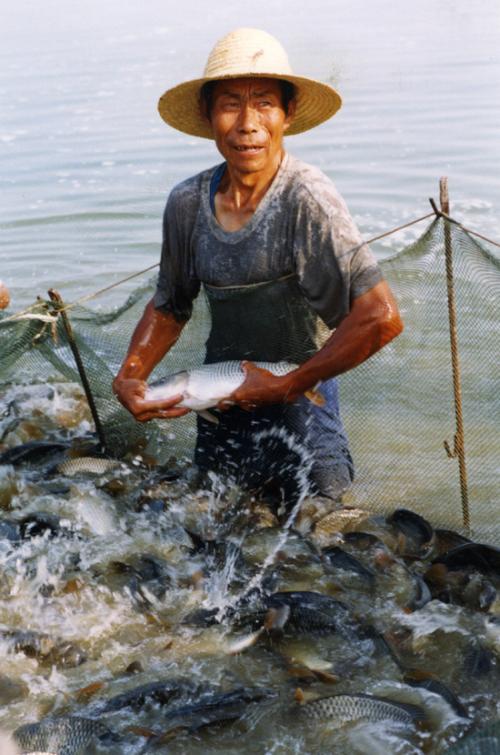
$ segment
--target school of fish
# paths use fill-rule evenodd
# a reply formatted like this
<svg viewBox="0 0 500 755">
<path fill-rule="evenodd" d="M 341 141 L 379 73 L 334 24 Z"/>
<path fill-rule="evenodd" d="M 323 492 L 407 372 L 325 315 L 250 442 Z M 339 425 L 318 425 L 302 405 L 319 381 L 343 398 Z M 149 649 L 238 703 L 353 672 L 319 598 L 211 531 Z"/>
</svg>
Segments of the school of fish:
<svg viewBox="0 0 500 755">
<path fill-rule="evenodd" d="M 260 497 L 218 479 L 202 490 L 179 460 L 154 468 L 138 457 L 115 460 L 98 458 L 87 420 L 63 430 L 50 413 L 51 389 L 32 395 L 25 389 L 16 398 L 26 418 L 14 426 L 0 416 L 0 717 L 1 755 L 55 755 L 167 753 L 319 753 L 488 754 L 500 751 L 500 549 L 438 527 L 400 501 L 384 516 L 357 509 L 326 510 L 313 519 L 305 512 L 321 506 L 307 497 L 293 522 Z M 196 411 L 210 407 L 234 391 L 234 377 L 241 379 L 240 363 L 234 363 L 223 389 L 197 390 L 205 370 L 192 372 L 183 390 Z"/>
</svg>

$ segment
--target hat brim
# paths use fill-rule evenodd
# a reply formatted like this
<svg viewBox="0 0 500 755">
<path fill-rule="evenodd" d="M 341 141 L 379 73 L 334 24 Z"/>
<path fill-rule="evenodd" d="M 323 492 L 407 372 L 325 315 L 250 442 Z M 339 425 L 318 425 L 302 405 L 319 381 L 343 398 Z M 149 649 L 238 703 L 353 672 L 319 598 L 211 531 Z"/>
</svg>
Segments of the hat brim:
<svg viewBox="0 0 500 755">
<path fill-rule="evenodd" d="M 292 75 L 281 75 L 274 73 L 262 73 L 243 73 L 224 76 L 208 77 L 187 81 L 168 90 L 160 97 L 158 108 L 160 115 L 165 122 L 174 128 L 188 134 L 209 139 L 214 139 L 210 125 L 201 112 L 199 99 L 201 86 L 208 81 L 249 77 L 281 79 L 291 82 L 296 87 L 296 111 L 292 122 L 286 132 L 287 136 L 304 132 L 322 123 L 334 115 L 342 105 L 341 97 L 331 86 L 313 79 Z"/>
</svg>

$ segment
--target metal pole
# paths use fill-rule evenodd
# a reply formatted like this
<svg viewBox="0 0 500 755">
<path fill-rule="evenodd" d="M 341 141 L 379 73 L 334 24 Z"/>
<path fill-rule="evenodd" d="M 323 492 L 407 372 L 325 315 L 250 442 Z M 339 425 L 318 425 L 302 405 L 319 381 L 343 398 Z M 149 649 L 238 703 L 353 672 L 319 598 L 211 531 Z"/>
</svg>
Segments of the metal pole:
<svg viewBox="0 0 500 755">
<path fill-rule="evenodd" d="M 453 254 L 450 225 L 448 221 L 443 217 L 444 229 L 445 257 L 450 340 L 456 426 L 453 454 L 451 454 L 446 443 L 448 453 L 454 457 L 458 457 L 462 507 L 463 523 L 466 530 L 470 531 L 470 520 L 465 451 L 460 368 L 456 319 L 456 309 L 453 270 Z M 450 214 L 448 187 L 447 178 L 443 176 L 440 180 L 440 200 L 441 212 L 446 215 Z"/>
<path fill-rule="evenodd" d="M 48 292 L 50 299 L 55 303 L 63 322 L 69 345 L 72 351 L 88 403 L 91 411 L 102 452 L 106 453 L 106 444 L 104 432 L 100 420 L 94 400 L 81 356 L 77 346 L 69 319 L 64 307 L 64 303 L 60 294 L 52 288 Z"/>
</svg>

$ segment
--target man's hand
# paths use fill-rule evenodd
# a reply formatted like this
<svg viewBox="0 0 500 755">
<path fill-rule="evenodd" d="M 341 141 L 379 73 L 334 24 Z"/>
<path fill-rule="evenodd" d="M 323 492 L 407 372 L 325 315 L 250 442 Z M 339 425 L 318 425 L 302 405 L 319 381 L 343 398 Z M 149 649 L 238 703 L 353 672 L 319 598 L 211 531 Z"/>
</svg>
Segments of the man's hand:
<svg viewBox="0 0 500 755">
<path fill-rule="evenodd" d="M 266 370 L 257 367 L 254 363 L 247 361 L 242 361 L 241 366 L 245 374 L 245 382 L 226 399 L 218 404 L 218 408 L 224 410 L 236 405 L 248 411 L 252 410 L 260 406 L 279 403 L 290 403 L 297 400 L 302 393 L 293 391 L 288 375 L 279 377 Z"/>
<path fill-rule="evenodd" d="M 187 414 L 190 410 L 184 407 L 177 407 L 177 405 L 183 398 L 181 394 L 177 395 L 170 399 L 162 401 L 146 401 L 144 397 L 147 386 L 146 381 L 131 378 L 117 379 L 113 382 L 113 389 L 118 399 L 127 410 L 140 422 L 144 422 L 154 419 L 173 419 Z"/>
<path fill-rule="evenodd" d="M 185 323 L 179 322 L 169 313 L 165 314 L 157 310 L 152 299 L 148 304 L 133 334 L 127 355 L 113 383 L 113 391 L 124 407 L 139 421 L 143 422 L 153 419 L 170 419 L 182 416 L 191 410 L 175 406 L 182 400 L 181 394 L 165 401 L 145 401 L 144 397 L 147 386 L 145 381 L 155 366 L 176 341 L 180 334 Z"/>
</svg>

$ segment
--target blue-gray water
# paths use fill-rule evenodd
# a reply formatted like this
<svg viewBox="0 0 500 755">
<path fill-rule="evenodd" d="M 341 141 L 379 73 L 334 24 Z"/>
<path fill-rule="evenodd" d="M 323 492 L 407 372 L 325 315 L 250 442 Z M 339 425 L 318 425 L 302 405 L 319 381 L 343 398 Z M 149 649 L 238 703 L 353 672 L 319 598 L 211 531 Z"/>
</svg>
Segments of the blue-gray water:
<svg viewBox="0 0 500 755">
<path fill-rule="evenodd" d="M 499 129 L 500 117 L 500 6 L 497 1 L 424 0 L 414 3 L 389 0 L 315 0 L 306 4 L 297 0 L 257 0 L 247 8 L 217 1 L 206 4 L 200 2 L 85 0 L 77 5 L 58 0 L 3 3 L 0 37 L 0 154 L 1 158 L 0 277 L 11 287 L 13 312 L 53 286 L 71 300 L 158 261 L 162 209 L 169 189 L 178 181 L 218 161 L 212 143 L 178 133 L 166 126 L 155 111 L 158 97 L 169 85 L 199 75 L 214 41 L 232 28 L 244 25 L 262 27 L 281 38 L 296 72 L 332 81 L 343 95 L 344 107 L 335 118 L 315 130 L 288 140 L 288 150 L 324 169 L 340 188 L 366 238 L 430 211 L 428 196 L 437 196 L 439 176 L 448 175 L 454 216 L 472 227 L 500 239 Z M 373 245 L 381 257 L 420 233 L 421 225 Z M 103 307 L 120 302 L 134 281 L 95 303 Z"/>
</svg>

